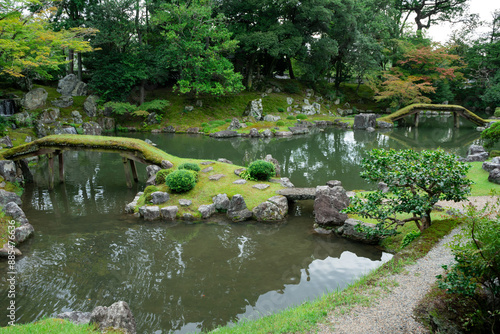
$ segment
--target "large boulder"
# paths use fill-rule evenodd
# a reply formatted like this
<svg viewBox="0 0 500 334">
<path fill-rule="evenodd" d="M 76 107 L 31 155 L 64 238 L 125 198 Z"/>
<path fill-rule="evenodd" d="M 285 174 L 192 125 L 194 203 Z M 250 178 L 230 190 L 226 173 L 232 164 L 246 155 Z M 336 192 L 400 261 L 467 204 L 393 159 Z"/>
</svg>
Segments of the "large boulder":
<svg viewBox="0 0 500 334">
<path fill-rule="evenodd" d="M 484 161 L 488 158 L 489 154 L 482 146 L 478 145 L 471 145 L 468 150 L 467 157 L 463 160 L 467 162 L 482 161 Z"/>
<path fill-rule="evenodd" d="M 233 118 L 230 124 L 227 129 L 227 130 L 231 131 L 240 129 L 242 126 L 238 119 L 237 118 Z"/>
<path fill-rule="evenodd" d="M 269 122 L 275 122 L 281 119 L 281 117 L 279 116 L 269 115 L 265 115 L 267 116 L 264 116 L 263 120 Z"/>
<path fill-rule="evenodd" d="M 316 191 L 314 205 L 315 222 L 321 225 L 342 225 L 348 217 L 347 214 L 341 213 L 340 211 L 346 208 L 350 202 L 345 190 L 342 186 L 336 186 L 332 187 L 326 186 L 317 186 Z"/>
<path fill-rule="evenodd" d="M 143 206 L 139 208 L 139 214 L 147 221 L 151 221 L 155 220 L 160 219 L 160 208 L 157 206 Z"/>
<path fill-rule="evenodd" d="M 83 108 L 88 117 L 95 117 L 97 114 L 97 102 L 99 99 L 99 97 L 94 95 L 91 95 L 87 97 L 84 103 Z"/>
<path fill-rule="evenodd" d="M 279 177 L 281 172 L 280 165 L 277 159 L 273 158 L 271 154 L 267 154 L 264 159 L 264 161 L 270 162 L 274 165 L 275 169 L 275 175 Z"/>
<path fill-rule="evenodd" d="M 30 110 L 41 108 L 45 105 L 48 96 L 48 92 L 45 89 L 41 88 L 36 88 L 36 89 L 29 91 L 24 97 L 21 102 L 22 105 L 25 109 Z"/>
<path fill-rule="evenodd" d="M 12 142 L 9 136 L 5 136 L 1 138 L 0 139 L 0 147 L 7 148 L 12 148 L 13 146 Z"/>
<path fill-rule="evenodd" d="M 51 104 L 56 107 L 61 108 L 66 108 L 72 106 L 74 101 L 72 96 L 62 96 L 60 97 L 55 99 L 51 101 Z"/>
<path fill-rule="evenodd" d="M 71 116 L 73 117 L 73 122 L 77 124 L 79 124 L 83 123 L 82 117 L 80 113 L 78 112 L 80 111 L 75 110 L 71 112 Z"/>
<path fill-rule="evenodd" d="M 488 179 L 488 181 L 493 183 L 500 184 L 500 168 L 497 168 L 490 171 Z"/>
<path fill-rule="evenodd" d="M 258 221 L 270 221 L 283 220 L 288 212 L 288 202 L 285 196 L 278 195 L 270 198 L 265 202 L 261 203 L 252 210 L 254 218 Z"/>
<path fill-rule="evenodd" d="M 15 238 L 15 242 L 17 243 L 21 243 L 34 233 L 34 229 L 32 225 L 26 222 L 19 227 L 15 228 L 14 232 Z"/>
<path fill-rule="evenodd" d="M 8 160 L 0 160 L 0 176 L 2 176 L 5 181 L 10 182 L 15 182 L 16 178 L 16 167 L 14 161 Z"/>
<path fill-rule="evenodd" d="M 236 131 L 227 130 L 223 130 L 215 133 L 211 133 L 210 136 L 210 137 L 217 138 L 228 138 L 240 136 L 239 135 Z"/>
<path fill-rule="evenodd" d="M 101 306 L 96 307 L 92 312 L 90 319 L 90 323 L 97 323 L 101 331 L 111 328 L 121 330 L 128 334 L 136 334 L 136 323 L 133 315 L 127 303 L 123 301 L 120 301 L 113 304 L 109 307 Z"/>
<path fill-rule="evenodd" d="M 220 211 L 224 211 L 224 212 L 228 210 L 230 201 L 226 193 L 222 194 L 219 194 L 213 197 L 212 199 L 216 210 Z"/>
<path fill-rule="evenodd" d="M 86 84 L 79 80 L 75 74 L 70 74 L 59 80 L 57 91 L 64 96 L 85 96 L 87 93 L 87 89 Z"/>
<path fill-rule="evenodd" d="M 165 220 L 171 221 L 175 220 L 178 210 L 179 210 L 177 206 L 168 206 L 160 209 L 160 217 Z"/>
<path fill-rule="evenodd" d="M 104 131 L 108 131 L 116 129 L 115 128 L 115 119 L 110 117 L 103 117 L 98 119 L 98 123 Z"/>
<path fill-rule="evenodd" d="M 22 202 L 21 199 L 16 193 L 7 191 L 3 189 L 0 189 L 0 206 L 5 206 L 6 204 L 10 202 L 14 202 L 19 205 L 21 205 Z"/>
<path fill-rule="evenodd" d="M 228 207 L 227 216 L 235 222 L 243 221 L 251 218 L 253 214 L 250 210 L 247 209 L 246 203 L 242 195 L 237 194 L 232 197 Z"/>
<path fill-rule="evenodd" d="M 39 117 L 39 121 L 44 124 L 47 124 L 56 122 L 60 115 L 60 110 L 57 108 L 49 108 L 47 109 L 46 109 L 41 113 Z"/>
<path fill-rule="evenodd" d="M 4 206 L 2 210 L 5 214 L 6 216 L 13 217 L 11 218 L 21 223 L 27 223 L 26 215 L 25 215 L 24 211 L 20 208 L 18 204 L 14 202 L 9 202 Z"/>
<path fill-rule="evenodd" d="M 209 218 L 211 216 L 216 212 L 215 205 L 213 204 L 210 204 L 206 205 L 201 205 L 198 209 L 198 210 L 200 213 L 202 218 L 205 219 Z"/>
<path fill-rule="evenodd" d="M 338 229 L 339 234 L 349 239 L 369 244 L 378 244 L 380 238 L 376 235 L 369 235 L 366 230 L 374 227 L 374 226 L 361 221 L 350 218 L 344 222 L 342 227 Z"/>
<path fill-rule="evenodd" d="M 500 168 L 500 157 L 494 157 L 491 161 L 487 161 L 482 164 L 482 167 L 485 171 L 490 172 L 495 169 Z"/>
<path fill-rule="evenodd" d="M 83 134 L 88 135 L 101 135 L 102 131 L 102 129 L 99 124 L 93 121 L 89 121 L 82 124 Z"/>
<path fill-rule="evenodd" d="M 262 99 L 257 99 L 249 102 L 243 114 L 243 116 L 248 116 L 253 117 L 258 121 L 262 120 L 263 116 L 262 115 L 263 112 Z"/>
<path fill-rule="evenodd" d="M 370 127 L 374 128 L 376 125 L 376 114 L 360 114 L 355 116 L 354 122 L 353 129 L 366 129 Z"/>
<path fill-rule="evenodd" d="M 156 191 L 158 192 L 153 192 L 151 195 L 151 202 L 154 204 L 161 204 L 167 202 L 170 198 L 170 197 L 169 193 L 160 191 Z"/>
</svg>

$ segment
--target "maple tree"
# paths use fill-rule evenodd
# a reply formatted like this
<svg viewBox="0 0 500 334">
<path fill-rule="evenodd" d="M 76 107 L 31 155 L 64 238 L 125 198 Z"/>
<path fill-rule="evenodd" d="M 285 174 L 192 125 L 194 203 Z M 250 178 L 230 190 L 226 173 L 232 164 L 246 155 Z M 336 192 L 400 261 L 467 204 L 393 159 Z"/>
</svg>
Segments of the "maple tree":
<svg viewBox="0 0 500 334">
<path fill-rule="evenodd" d="M 90 44 L 82 39 L 86 36 L 95 33 L 95 30 L 86 28 L 76 28 L 54 32 L 47 21 L 48 11 L 25 14 L 22 10 L 32 2 L 28 1 L 21 1 L 11 4 L 7 3 L 0 14 L 0 73 L 15 77 L 35 74 L 40 77 L 51 78 L 50 70 L 56 70 L 61 65 L 66 63 L 65 57 L 61 50 L 67 48 L 82 52 L 92 51 Z"/>
<path fill-rule="evenodd" d="M 383 73 L 384 80 L 381 85 L 380 90 L 375 98 L 378 101 L 389 101 L 391 107 L 397 108 L 414 103 L 431 103 L 432 101 L 428 94 L 435 93 L 441 83 L 457 80 L 461 80 L 464 76 L 459 71 L 463 66 L 459 56 L 450 53 L 448 48 L 437 45 L 427 45 L 416 47 L 409 47 L 405 45 L 406 50 L 401 59 L 396 62 L 396 66 Z"/>
</svg>

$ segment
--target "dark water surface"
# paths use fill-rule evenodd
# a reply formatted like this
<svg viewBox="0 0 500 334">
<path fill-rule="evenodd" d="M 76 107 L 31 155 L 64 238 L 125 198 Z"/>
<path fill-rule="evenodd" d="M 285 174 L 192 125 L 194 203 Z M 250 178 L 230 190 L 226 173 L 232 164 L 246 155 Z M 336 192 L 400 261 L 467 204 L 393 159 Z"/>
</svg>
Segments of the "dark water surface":
<svg viewBox="0 0 500 334">
<path fill-rule="evenodd" d="M 35 177 L 35 185 L 27 188 L 23 198 L 23 207 L 37 234 L 21 246 L 24 256 L 17 260 L 16 300 L 18 323 L 24 323 L 71 310 L 90 311 L 97 305 L 109 305 L 121 299 L 129 303 L 136 318 L 139 333 L 191 332 L 236 322 L 244 318 L 256 318 L 317 297 L 344 286 L 389 259 L 391 255 L 370 246 L 362 245 L 332 236 L 320 236 L 312 233 L 312 201 L 304 201 L 295 206 L 286 220 L 277 224 L 246 223 L 236 224 L 215 218 L 207 224 L 165 223 L 149 223 L 123 214 L 123 208 L 144 185 L 144 166 L 139 166 L 141 182 L 133 189 L 126 189 L 122 163 L 119 155 L 85 152 L 66 152 L 65 156 L 66 182 L 49 192 L 44 161 Z M 149 138 L 169 153 L 183 157 L 210 159 L 228 158 L 238 165 L 271 153 L 282 165 L 282 176 L 288 176 L 296 186 L 315 186 L 331 179 L 340 179 L 347 190 L 371 187 L 359 179 L 359 163 L 369 149 L 377 147 L 396 148 L 442 148 L 462 155 L 479 134 L 469 127 L 456 130 L 443 128 L 396 129 L 387 133 L 330 129 L 310 135 L 283 139 L 236 139 L 218 140 L 203 136 L 138 134 L 133 137 Z M 5 310 L 7 304 L 6 263 L 0 263 L 0 308 Z M 2 316 L 0 325 L 7 325 L 7 318 Z"/>
</svg>

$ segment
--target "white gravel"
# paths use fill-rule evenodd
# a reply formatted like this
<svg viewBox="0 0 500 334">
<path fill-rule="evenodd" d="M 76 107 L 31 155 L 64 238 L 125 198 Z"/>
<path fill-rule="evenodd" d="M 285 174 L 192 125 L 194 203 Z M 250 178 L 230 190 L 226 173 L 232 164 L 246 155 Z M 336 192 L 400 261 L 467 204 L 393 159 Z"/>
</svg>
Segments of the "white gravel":
<svg viewBox="0 0 500 334">
<path fill-rule="evenodd" d="M 426 256 L 417 260 L 414 264 L 406 266 L 401 273 L 387 277 L 384 281 L 391 291 L 385 293 L 383 287 L 374 288 L 366 293 L 372 295 L 380 293 L 380 297 L 375 297 L 372 306 L 362 306 L 358 305 L 349 310 L 343 309 L 337 309 L 329 313 L 326 323 L 318 325 L 318 333 L 356 334 L 360 333 L 364 334 L 429 333 L 420 323 L 416 322 L 413 316 L 413 311 L 418 302 L 426 294 L 430 287 L 436 280 L 435 276 L 443 273 L 442 265 L 450 265 L 453 261 L 451 250 L 445 245 L 451 241 L 460 228 L 459 227 L 443 238 Z M 471 198 L 471 202 L 478 207 L 482 207 L 488 202 L 492 202 L 496 199 L 489 196 Z M 469 203 L 440 202 L 440 206 L 460 209 Z"/>
</svg>

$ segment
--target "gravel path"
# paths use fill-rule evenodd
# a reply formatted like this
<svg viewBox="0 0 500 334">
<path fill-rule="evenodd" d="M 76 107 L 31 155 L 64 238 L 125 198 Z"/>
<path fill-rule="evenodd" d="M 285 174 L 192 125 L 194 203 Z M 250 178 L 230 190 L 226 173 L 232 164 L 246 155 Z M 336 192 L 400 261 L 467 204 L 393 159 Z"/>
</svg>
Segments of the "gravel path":
<svg viewBox="0 0 500 334">
<path fill-rule="evenodd" d="M 365 293 L 374 296 L 380 292 L 380 297 L 375 298 L 374 304 L 370 306 L 356 306 L 350 310 L 341 309 L 335 310 L 328 315 L 326 323 L 318 326 L 318 333 L 355 334 L 359 333 L 366 334 L 389 334 L 410 333 L 414 334 L 429 333 L 424 327 L 413 319 L 413 310 L 419 301 L 427 292 L 436 279 L 435 276 L 443 272 L 442 265 L 453 263 L 453 257 L 450 250 L 446 245 L 461 228 L 457 228 L 446 236 L 425 256 L 417 260 L 415 264 L 406 266 L 402 273 L 387 277 L 382 285 L 392 286 L 390 293 L 383 293 L 384 287 L 373 288 Z M 471 202 L 478 207 L 482 207 L 488 202 L 492 202 L 496 199 L 489 196 L 471 197 Z M 461 209 L 468 203 L 440 202 L 440 206 Z"/>
</svg>

